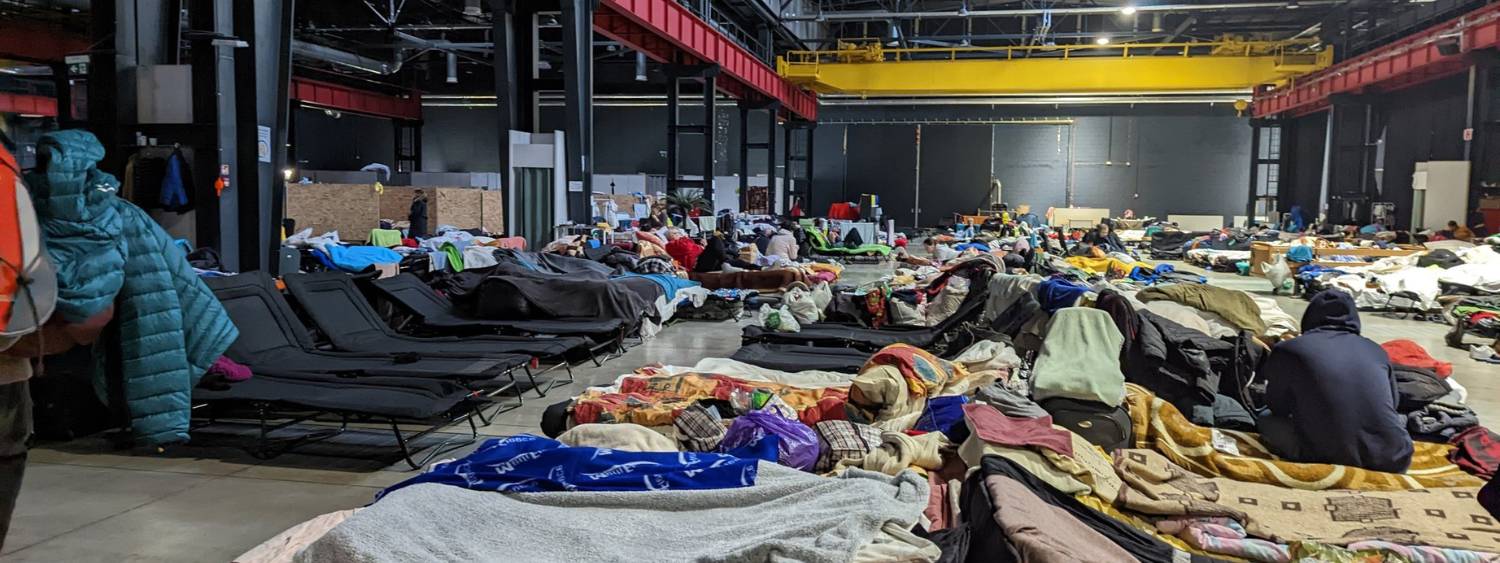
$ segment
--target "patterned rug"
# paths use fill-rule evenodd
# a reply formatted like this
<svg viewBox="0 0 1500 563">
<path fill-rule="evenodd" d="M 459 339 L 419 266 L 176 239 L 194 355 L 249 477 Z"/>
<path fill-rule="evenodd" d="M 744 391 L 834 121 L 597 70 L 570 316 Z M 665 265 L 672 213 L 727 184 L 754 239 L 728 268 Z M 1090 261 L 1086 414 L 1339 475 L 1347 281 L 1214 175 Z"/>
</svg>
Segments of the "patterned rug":
<svg viewBox="0 0 1500 563">
<path fill-rule="evenodd" d="M 1368 540 L 1380 540 L 1411 545 L 1425 545 L 1485 552 L 1500 550 L 1500 526 L 1476 500 L 1477 487 L 1392 491 L 1300 490 L 1222 478 L 1206 478 L 1189 473 L 1153 450 L 1136 449 L 1115 451 L 1115 469 L 1126 485 L 1115 503 L 1125 510 L 1155 515 L 1197 517 L 1226 517 L 1242 523 L 1250 536 L 1281 542 L 1310 541 L 1339 545 Z"/>
<path fill-rule="evenodd" d="M 1212 444 L 1212 429 L 1195 425 L 1184 417 L 1174 406 L 1139 386 L 1127 383 L 1127 402 L 1132 420 L 1135 447 L 1155 450 L 1172 462 L 1196 474 L 1305 490 L 1345 489 L 1368 490 L 1399 490 L 1456 487 L 1478 487 L 1484 484 L 1482 480 L 1467 473 L 1446 458 L 1453 446 L 1417 441 L 1410 469 L 1404 474 L 1387 473 L 1340 465 L 1301 463 L 1277 460 L 1260 441 L 1257 434 L 1219 430 L 1222 435 L 1233 439 L 1241 455 L 1232 455 L 1216 450 Z"/>
</svg>

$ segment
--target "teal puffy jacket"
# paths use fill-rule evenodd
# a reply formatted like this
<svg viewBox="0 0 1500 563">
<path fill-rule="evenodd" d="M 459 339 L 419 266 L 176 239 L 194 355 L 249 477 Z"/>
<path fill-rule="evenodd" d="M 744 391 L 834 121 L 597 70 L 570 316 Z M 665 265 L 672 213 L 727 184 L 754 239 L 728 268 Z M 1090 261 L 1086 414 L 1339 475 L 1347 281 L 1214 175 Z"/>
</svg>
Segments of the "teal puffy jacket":
<svg viewBox="0 0 1500 563">
<path fill-rule="evenodd" d="M 143 210 L 117 197 L 118 180 L 95 167 L 105 151 L 93 134 L 75 129 L 46 134 L 38 144 L 39 161 L 46 162 L 46 173 L 30 173 L 26 179 L 43 228 L 47 253 L 58 269 L 58 313 L 71 322 L 86 319 L 113 304 L 120 329 L 124 392 L 135 438 L 141 446 L 187 442 L 192 390 L 205 371 L 239 335 L 217 299 L 199 278 L 169 236 Z M 95 384 L 103 390 L 102 373 Z"/>
</svg>

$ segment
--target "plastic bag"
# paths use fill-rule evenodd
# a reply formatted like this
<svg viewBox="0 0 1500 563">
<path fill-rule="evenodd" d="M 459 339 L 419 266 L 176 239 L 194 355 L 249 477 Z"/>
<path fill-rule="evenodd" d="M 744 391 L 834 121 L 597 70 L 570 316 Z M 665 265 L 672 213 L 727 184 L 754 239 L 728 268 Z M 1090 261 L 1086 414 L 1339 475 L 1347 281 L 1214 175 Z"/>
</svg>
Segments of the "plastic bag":
<svg viewBox="0 0 1500 563">
<path fill-rule="evenodd" d="M 1262 263 L 1262 272 L 1265 278 L 1271 282 L 1273 295 L 1277 294 L 1284 289 L 1286 282 L 1290 281 L 1292 275 L 1285 254 L 1276 254 L 1270 262 Z"/>
<path fill-rule="evenodd" d="M 800 324 L 791 311 L 785 306 L 774 308 L 766 306 L 761 308 L 759 312 L 759 321 L 761 326 L 771 331 L 792 333 L 800 332 Z"/>
<path fill-rule="evenodd" d="M 774 437 L 779 440 L 777 448 L 777 462 L 783 465 L 805 471 L 812 471 L 821 452 L 817 435 L 813 429 L 798 421 L 785 418 L 773 412 L 759 410 L 749 412 L 737 418 L 732 422 L 719 446 L 719 451 L 742 450 L 748 446 L 753 446 L 769 437 Z"/>
<path fill-rule="evenodd" d="M 822 318 L 822 311 L 817 306 L 811 293 L 804 289 L 797 287 L 788 290 L 785 294 L 783 306 L 789 310 L 799 324 L 807 324 L 816 322 Z"/>
</svg>

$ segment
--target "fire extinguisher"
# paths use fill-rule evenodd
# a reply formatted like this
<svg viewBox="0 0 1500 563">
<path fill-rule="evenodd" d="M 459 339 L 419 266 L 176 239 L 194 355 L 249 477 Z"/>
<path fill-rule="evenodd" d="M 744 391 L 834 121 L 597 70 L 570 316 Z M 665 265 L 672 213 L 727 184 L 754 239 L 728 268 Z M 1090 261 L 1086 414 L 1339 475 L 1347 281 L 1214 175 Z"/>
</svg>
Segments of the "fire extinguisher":
<svg viewBox="0 0 1500 563">
<path fill-rule="evenodd" d="M 222 197 L 222 192 L 230 187 L 229 165 L 225 164 L 221 164 L 220 167 L 219 174 L 214 183 L 214 186 L 217 196 Z"/>
</svg>

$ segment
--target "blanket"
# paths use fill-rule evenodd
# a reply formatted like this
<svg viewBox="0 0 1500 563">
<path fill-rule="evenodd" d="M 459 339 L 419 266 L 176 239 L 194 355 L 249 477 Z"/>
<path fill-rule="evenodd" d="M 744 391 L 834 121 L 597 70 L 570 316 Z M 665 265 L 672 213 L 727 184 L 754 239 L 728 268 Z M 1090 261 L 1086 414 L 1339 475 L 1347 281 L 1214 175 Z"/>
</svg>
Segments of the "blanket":
<svg viewBox="0 0 1500 563">
<path fill-rule="evenodd" d="M 1257 335 L 1265 333 L 1266 329 L 1259 307 L 1247 292 L 1203 284 L 1174 284 L 1145 289 L 1137 294 L 1137 298 L 1142 301 L 1169 300 L 1201 310 L 1216 313 L 1240 330 L 1248 330 Z"/>
<path fill-rule="evenodd" d="M 377 495 L 377 500 L 407 487 L 432 483 L 484 491 L 511 492 L 583 491 L 644 491 L 689 490 L 746 487 L 754 484 L 757 468 L 756 461 L 713 453 L 641 452 L 590 447 L 569 447 L 558 441 L 531 435 L 523 434 L 486 440 L 470 454 L 454 460 L 435 463 L 426 471 L 385 489 Z"/>
<path fill-rule="evenodd" d="M 737 392 L 749 396 L 756 391 L 765 391 L 779 398 L 799 413 L 799 419 L 810 426 L 821 420 L 844 418 L 844 404 L 849 393 L 846 388 L 811 389 L 759 381 L 751 382 L 716 374 L 683 373 L 669 376 L 628 376 L 620 378 L 617 390 L 590 388 L 576 398 L 573 407 L 574 421 L 579 424 L 601 422 L 613 423 L 626 422 L 650 427 L 671 425 L 678 411 L 700 400 L 713 399 L 728 401 Z"/>
<path fill-rule="evenodd" d="M 807 281 L 801 270 L 789 269 L 768 269 L 756 271 L 747 271 L 728 273 L 713 272 L 707 273 L 693 272 L 689 274 L 690 279 L 702 284 L 706 288 L 712 290 L 724 288 L 733 289 L 750 289 L 769 292 L 782 291 L 794 283 Z"/>
<path fill-rule="evenodd" d="M 888 526 L 907 529 L 916 524 L 929 496 L 927 480 L 908 471 L 893 477 L 853 469 L 837 478 L 826 478 L 764 463 L 755 487 L 698 491 L 600 492 L 500 494 L 427 484 L 405 488 L 356 513 L 300 553 L 297 560 L 306 563 L 345 561 L 381 562 L 432 561 L 763 561 L 848 562 Z"/>
<path fill-rule="evenodd" d="M 1126 509 L 1154 515 L 1224 517 L 1242 523 L 1250 536 L 1282 542 L 1311 541 L 1341 545 L 1364 540 L 1379 540 L 1471 550 L 1489 549 L 1500 541 L 1500 529 L 1475 499 L 1479 489 L 1474 487 L 1433 490 L 1378 491 L 1324 490 L 1303 490 L 1268 484 L 1195 476 L 1152 450 L 1120 450 L 1115 453 L 1115 468 L 1125 485 L 1116 502 Z"/>
<path fill-rule="evenodd" d="M 1135 447 L 1155 450 L 1174 463 L 1200 475 L 1219 476 L 1240 481 L 1273 484 L 1284 487 L 1311 490 L 1337 489 L 1374 490 L 1396 490 L 1453 487 L 1476 487 L 1483 484 L 1481 480 L 1468 474 L 1446 458 L 1452 446 L 1417 441 L 1410 468 L 1406 474 L 1385 473 L 1347 466 L 1291 462 L 1275 459 L 1255 434 L 1206 428 L 1191 423 L 1174 406 L 1136 385 L 1128 383 L 1126 400 L 1132 420 Z M 1213 436 L 1216 432 L 1236 443 L 1240 455 L 1233 455 L 1213 449 Z"/>
</svg>

